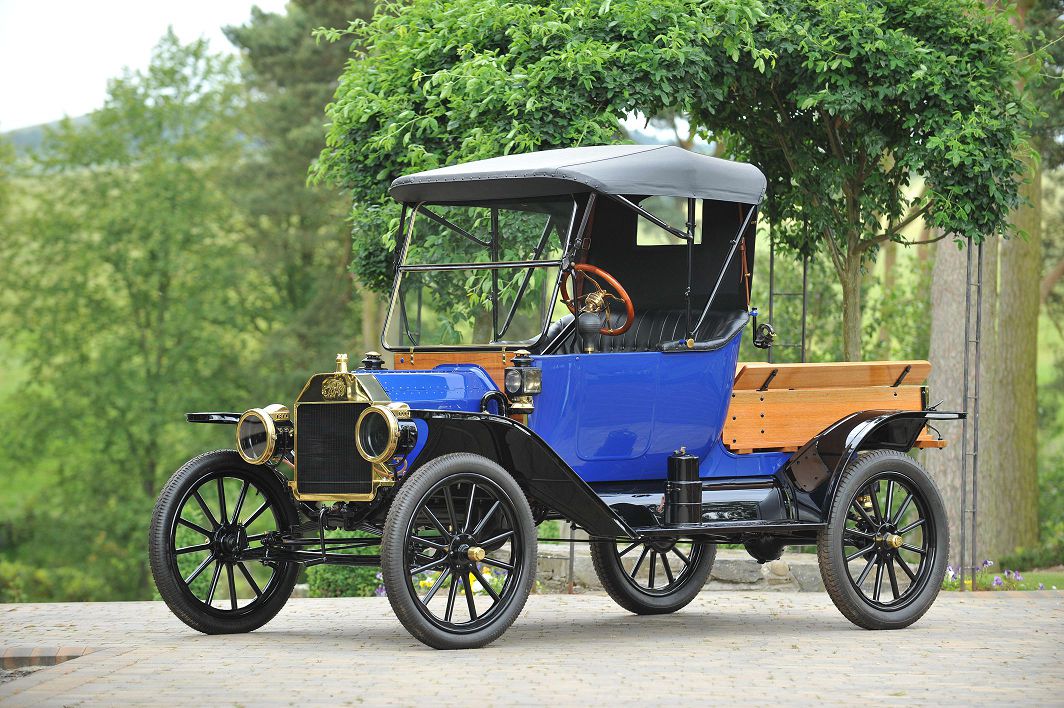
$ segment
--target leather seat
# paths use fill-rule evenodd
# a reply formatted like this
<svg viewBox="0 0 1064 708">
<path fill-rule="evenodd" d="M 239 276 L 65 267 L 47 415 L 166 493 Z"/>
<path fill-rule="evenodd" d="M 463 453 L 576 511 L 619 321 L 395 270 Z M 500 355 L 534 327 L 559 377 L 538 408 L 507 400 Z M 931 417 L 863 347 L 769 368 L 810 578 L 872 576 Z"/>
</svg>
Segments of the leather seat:
<svg viewBox="0 0 1064 708">
<path fill-rule="evenodd" d="M 624 334 L 617 336 L 598 335 L 595 347 L 596 352 L 632 352 L 688 349 L 684 341 L 686 330 L 685 310 L 638 310 L 632 325 Z M 695 334 L 695 350 L 713 350 L 723 346 L 742 330 L 749 318 L 747 311 L 711 311 L 702 326 Z M 570 314 L 551 324 L 541 342 L 540 351 L 545 354 L 569 354 L 581 352 L 581 344 L 574 325 L 574 317 Z M 623 323 L 625 314 L 611 312 L 610 327 L 616 327 Z M 695 321 L 701 313 L 692 313 L 692 317 Z"/>
</svg>

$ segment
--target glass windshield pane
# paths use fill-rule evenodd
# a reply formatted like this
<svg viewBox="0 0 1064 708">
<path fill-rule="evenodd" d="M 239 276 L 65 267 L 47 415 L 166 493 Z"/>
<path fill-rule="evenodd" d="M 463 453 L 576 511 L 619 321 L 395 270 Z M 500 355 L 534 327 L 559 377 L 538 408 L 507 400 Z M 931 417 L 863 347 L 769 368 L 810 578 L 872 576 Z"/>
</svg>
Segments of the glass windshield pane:
<svg viewBox="0 0 1064 708">
<path fill-rule="evenodd" d="M 573 198 L 556 198 L 515 200 L 477 204 L 419 205 L 413 212 L 399 283 L 389 314 L 385 343 L 399 349 L 421 346 L 505 345 L 530 344 L 539 339 L 555 293 L 559 264 L 513 267 L 506 263 L 560 261 L 575 211 Z M 454 268 L 463 265 L 477 265 L 481 268 Z"/>
<path fill-rule="evenodd" d="M 392 304 L 386 339 L 390 347 L 399 349 L 420 346 L 488 344 L 530 344 L 539 337 L 555 290 L 558 266 L 548 267 L 417 271 L 401 273 L 398 295 Z M 497 276 L 497 307 L 492 307 L 493 276 Z"/>
<path fill-rule="evenodd" d="M 419 205 L 413 213 L 411 233 L 405 257 L 405 264 L 412 265 L 500 262 L 550 259 L 558 257 L 568 231 L 574 208 L 572 199 L 552 199 L 508 201 L 477 205 Z M 498 234 L 493 245 L 493 231 Z"/>
</svg>

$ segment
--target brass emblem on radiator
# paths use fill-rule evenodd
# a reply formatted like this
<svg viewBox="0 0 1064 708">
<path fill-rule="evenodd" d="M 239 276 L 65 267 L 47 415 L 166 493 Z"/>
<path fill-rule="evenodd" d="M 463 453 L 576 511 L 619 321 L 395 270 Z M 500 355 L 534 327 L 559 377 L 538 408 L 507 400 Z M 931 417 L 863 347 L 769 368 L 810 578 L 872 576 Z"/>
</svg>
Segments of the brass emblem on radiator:
<svg viewBox="0 0 1064 708">
<path fill-rule="evenodd" d="M 326 399 L 335 400 L 347 397 L 347 383 L 343 376 L 333 376 L 323 380 L 321 388 L 322 397 Z"/>
</svg>

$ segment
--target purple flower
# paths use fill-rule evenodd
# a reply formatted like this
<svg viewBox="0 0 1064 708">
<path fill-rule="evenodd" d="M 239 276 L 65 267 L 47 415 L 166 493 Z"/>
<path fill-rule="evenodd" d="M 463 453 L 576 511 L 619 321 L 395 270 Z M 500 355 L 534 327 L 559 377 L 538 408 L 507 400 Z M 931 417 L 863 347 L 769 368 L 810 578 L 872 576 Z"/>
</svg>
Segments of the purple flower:
<svg viewBox="0 0 1064 708">
<path fill-rule="evenodd" d="M 1007 569 L 1005 569 L 1004 573 L 1005 577 L 1011 579 L 1013 574 L 1011 570 Z"/>
<path fill-rule="evenodd" d="M 1044 583 L 1039 583 L 1038 590 L 1045 590 L 1045 588 Z"/>
<path fill-rule="evenodd" d="M 992 585 L 995 587 L 1000 587 L 1004 585 L 1004 582 L 1000 576 L 995 575 L 994 578 Z"/>
<path fill-rule="evenodd" d="M 1023 578 L 1021 574 L 1017 571 L 1015 571 L 1013 576 L 1014 580 L 1018 582 L 1022 582 Z"/>
<path fill-rule="evenodd" d="M 380 585 L 374 590 L 374 595 L 378 597 L 386 596 L 386 590 L 384 586 Z"/>
<path fill-rule="evenodd" d="M 988 560 L 984 560 L 982 566 L 985 568 L 992 567 L 994 564 L 992 560 L 986 559 Z"/>
</svg>

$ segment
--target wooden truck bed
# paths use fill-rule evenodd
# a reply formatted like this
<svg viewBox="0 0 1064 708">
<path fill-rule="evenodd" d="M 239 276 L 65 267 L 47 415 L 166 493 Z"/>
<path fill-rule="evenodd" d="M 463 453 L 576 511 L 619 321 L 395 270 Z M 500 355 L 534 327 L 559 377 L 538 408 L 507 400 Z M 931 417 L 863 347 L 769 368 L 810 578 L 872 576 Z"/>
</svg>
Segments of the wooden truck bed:
<svg viewBox="0 0 1064 708">
<path fill-rule="evenodd" d="M 748 363 L 738 365 L 729 411 L 723 431 L 723 442 L 728 449 L 736 453 L 759 451 L 794 451 L 837 420 L 857 411 L 875 409 L 922 410 L 924 406 L 924 385 L 931 368 L 928 361 L 861 362 L 789 364 Z M 945 441 L 936 439 L 925 427 L 917 441 L 916 447 L 945 447 Z"/>
</svg>

